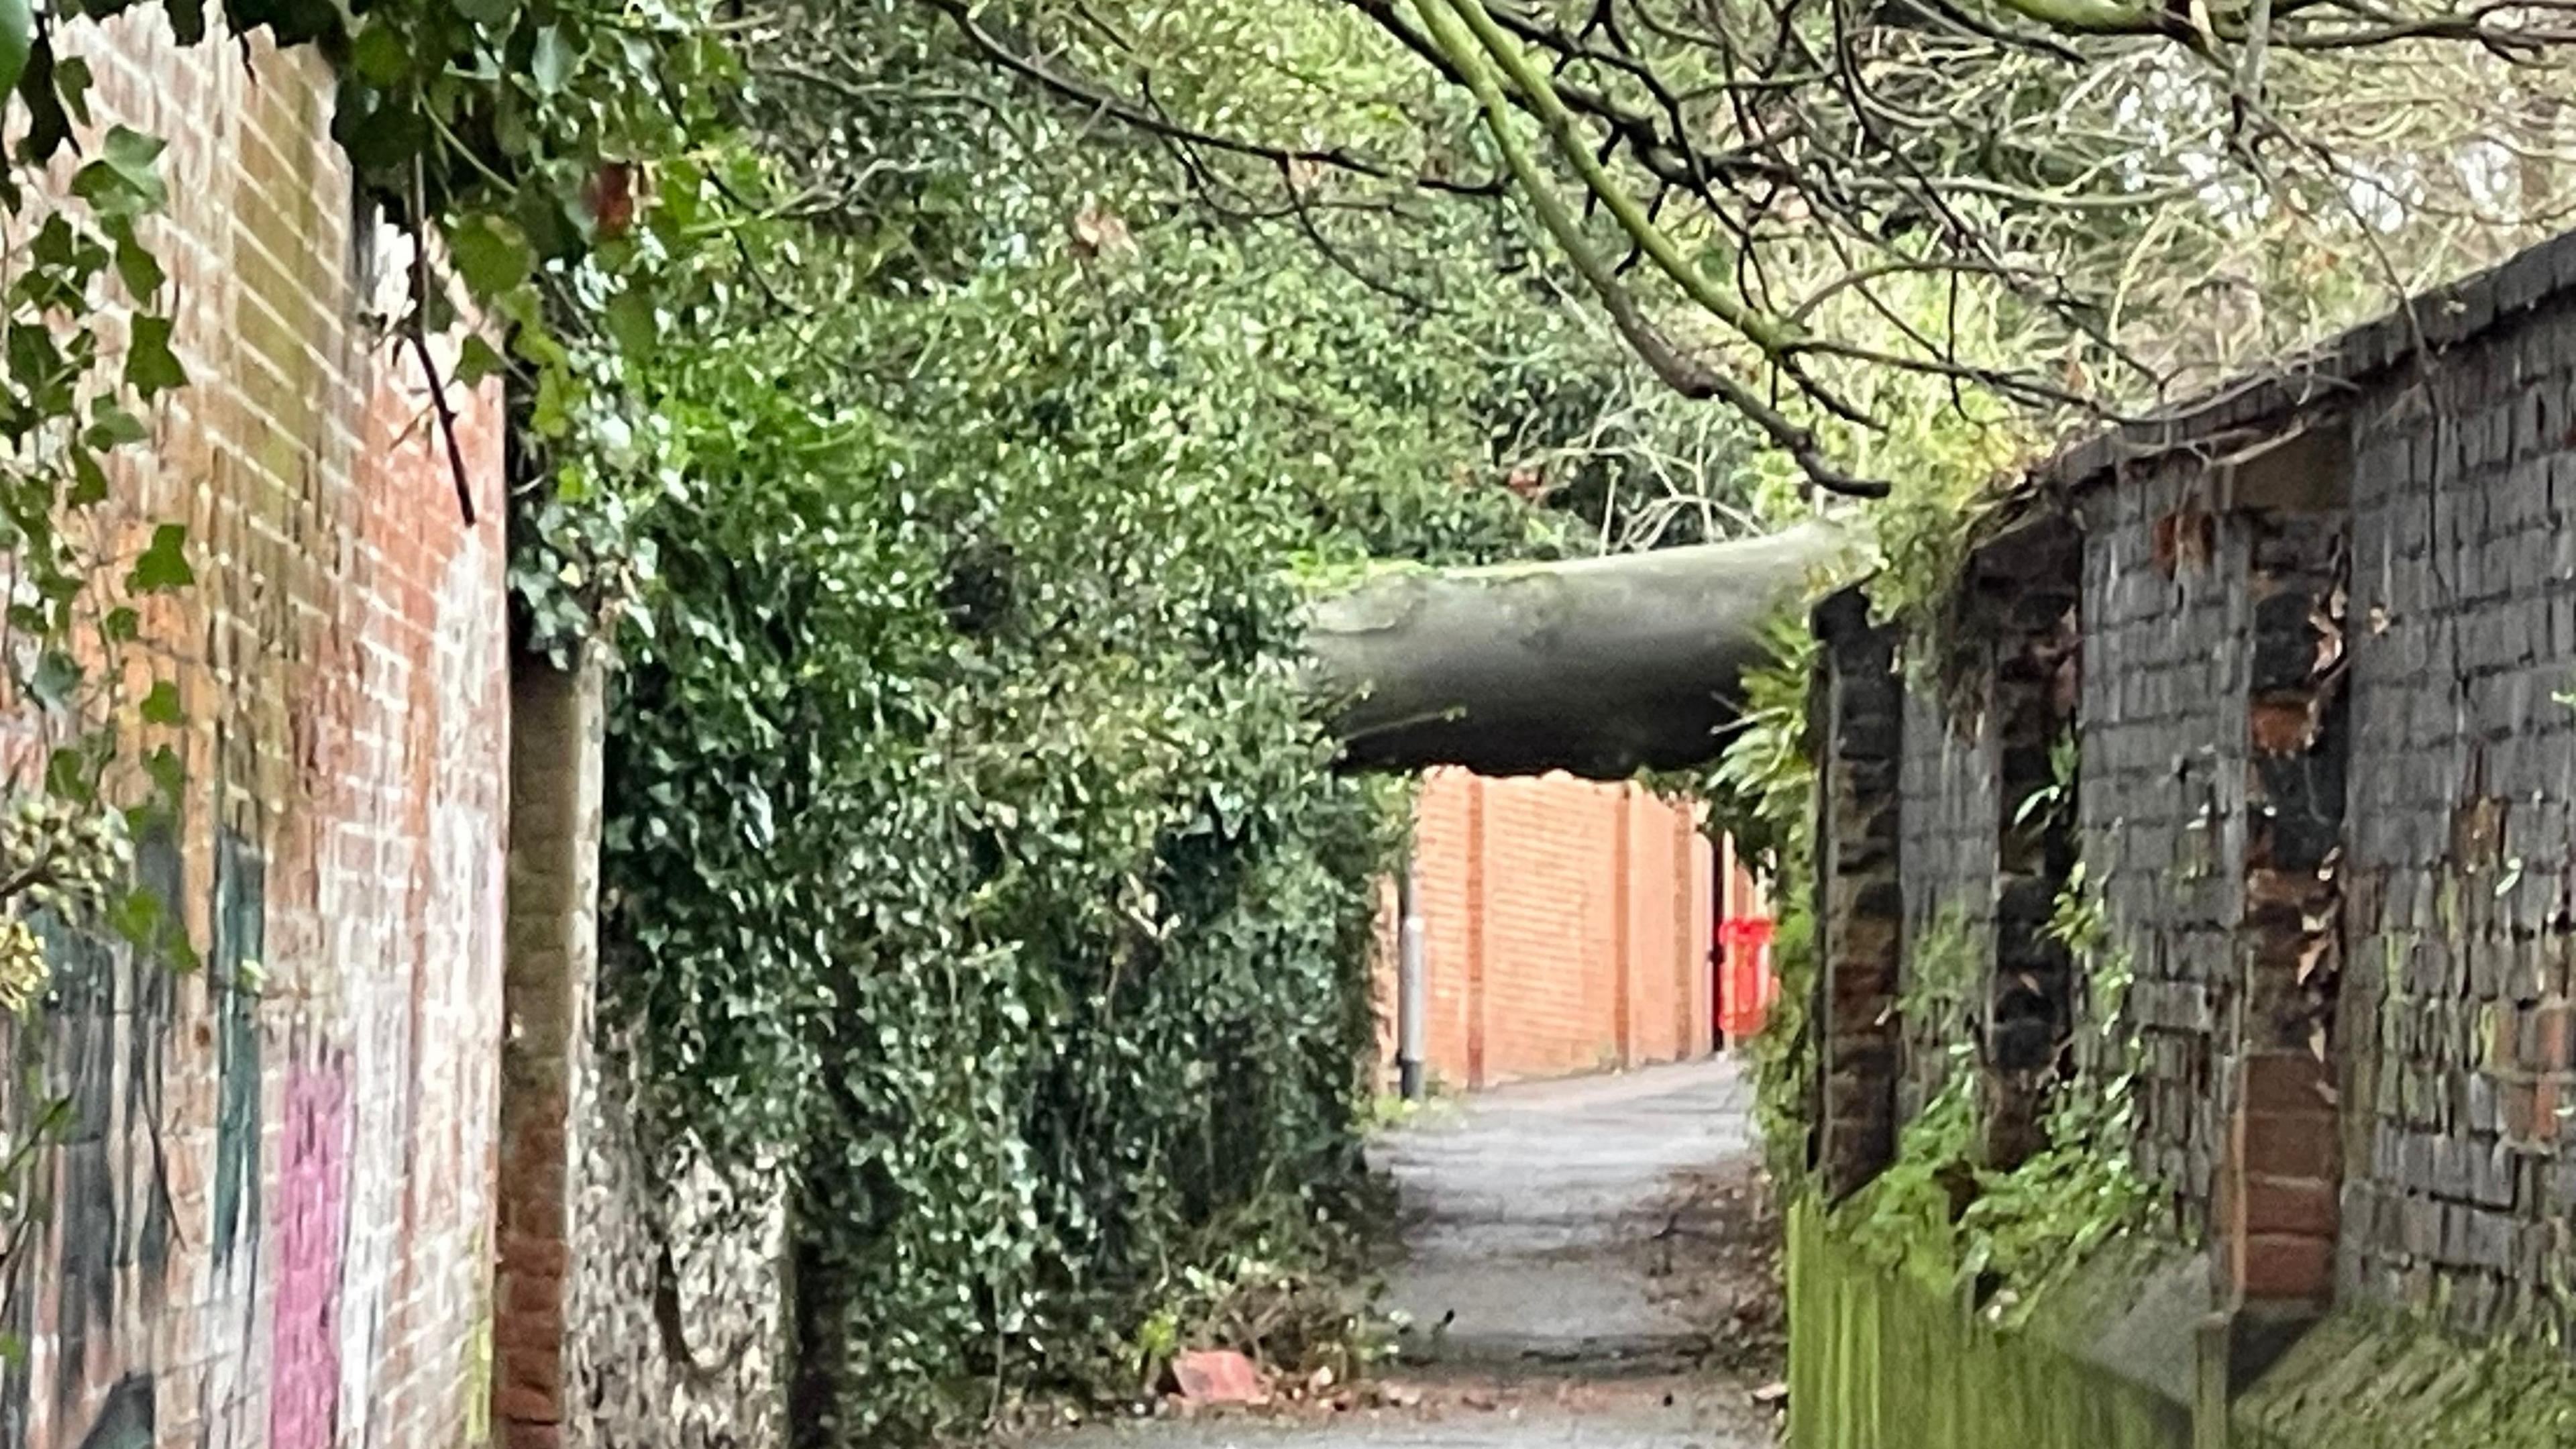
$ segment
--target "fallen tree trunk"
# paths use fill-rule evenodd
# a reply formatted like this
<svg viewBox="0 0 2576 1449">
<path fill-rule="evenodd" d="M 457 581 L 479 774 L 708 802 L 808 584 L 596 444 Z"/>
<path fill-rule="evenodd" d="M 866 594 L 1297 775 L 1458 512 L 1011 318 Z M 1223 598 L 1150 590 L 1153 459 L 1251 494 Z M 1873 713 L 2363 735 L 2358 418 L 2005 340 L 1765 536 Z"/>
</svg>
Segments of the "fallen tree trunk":
<svg viewBox="0 0 2576 1449">
<path fill-rule="evenodd" d="M 1317 692 L 1328 702 L 1347 768 L 1409 770 L 1437 764 L 1464 765 L 1489 774 L 1527 774 L 1559 769 L 1596 779 L 1622 779 L 1642 769 L 1681 768 L 1714 758 L 1737 717 L 1741 674 L 1764 656 L 1763 628 L 1841 553 L 1838 533 L 1812 523 L 1766 538 L 1554 563 L 1386 576 L 1315 607 L 1305 639 Z"/>
</svg>

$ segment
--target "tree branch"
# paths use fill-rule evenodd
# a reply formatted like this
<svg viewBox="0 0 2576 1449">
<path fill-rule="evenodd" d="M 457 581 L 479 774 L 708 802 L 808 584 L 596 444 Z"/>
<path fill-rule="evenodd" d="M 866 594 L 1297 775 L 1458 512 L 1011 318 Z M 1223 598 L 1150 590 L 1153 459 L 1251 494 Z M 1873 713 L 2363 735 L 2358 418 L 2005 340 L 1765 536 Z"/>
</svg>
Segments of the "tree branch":
<svg viewBox="0 0 2576 1449">
<path fill-rule="evenodd" d="M 1479 182 L 1461 182 L 1442 177 L 1404 173 L 1343 148 L 1313 149 L 1283 147 L 1202 130 L 1181 124 L 1098 87 L 1066 75 L 1005 45 L 977 20 L 969 0 L 923 0 L 951 19 L 976 50 L 998 67 L 1045 90 L 1126 125 L 1163 138 L 1266 161 L 1284 167 L 1292 164 L 1323 167 L 1424 189 L 1469 196 L 1499 196 L 1504 189 L 1500 178 Z"/>
<path fill-rule="evenodd" d="M 1580 227 L 1513 128 L 1513 111 L 1474 37 L 1450 0 L 1417 0 L 1435 39 L 1451 56 L 1477 100 L 1509 170 L 1550 233 L 1600 299 L 1621 334 L 1661 379 L 1688 397 L 1720 399 L 1757 426 L 1822 488 L 1849 496 L 1884 497 L 1890 491 L 1885 481 L 1857 479 L 1828 460 L 1811 430 L 1794 422 L 1737 381 L 1676 351 L 1644 317 L 1635 300 L 1583 238 Z"/>
</svg>

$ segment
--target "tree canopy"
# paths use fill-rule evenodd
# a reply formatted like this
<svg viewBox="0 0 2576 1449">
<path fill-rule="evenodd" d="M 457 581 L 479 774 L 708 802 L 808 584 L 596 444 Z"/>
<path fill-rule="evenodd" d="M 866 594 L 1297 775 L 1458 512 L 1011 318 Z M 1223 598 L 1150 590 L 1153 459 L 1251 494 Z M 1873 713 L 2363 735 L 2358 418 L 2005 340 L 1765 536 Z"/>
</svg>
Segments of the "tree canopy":
<svg viewBox="0 0 2576 1449">
<path fill-rule="evenodd" d="M 1010 85 L 949 102 L 1052 116 L 1162 158 L 1214 215 L 1287 217 L 1336 263 L 1418 303 L 1456 276 L 1461 257 L 1419 243 L 1457 213 L 1507 205 L 1548 243 L 1538 269 L 1587 298 L 1664 383 L 1683 396 L 1717 399 L 1826 488 L 1875 493 L 1908 461 L 1907 414 L 1947 405 L 1971 428 L 2047 431 L 2203 386 L 2559 227 L 2569 214 L 2563 47 L 2576 31 L 2558 0 L 2393 5 L 2374 0 L 1560 0 L 1315 0 L 1270 7 L 1128 4 L 1113 0 L 849 0 L 787 7 L 757 26 L 754 68 L 830 94 L 894 101 L 873 23 L 915 11 L 918 61 L 960 54 Z"/>
</svg>

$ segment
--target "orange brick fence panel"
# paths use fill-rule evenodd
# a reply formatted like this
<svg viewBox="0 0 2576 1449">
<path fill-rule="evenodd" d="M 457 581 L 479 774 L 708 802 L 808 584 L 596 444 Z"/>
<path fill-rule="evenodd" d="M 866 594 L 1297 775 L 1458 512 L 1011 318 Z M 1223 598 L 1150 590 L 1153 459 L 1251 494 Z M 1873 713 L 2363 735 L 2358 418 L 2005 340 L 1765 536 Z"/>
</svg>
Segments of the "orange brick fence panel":
<svg viewBox="0 0 2576 1449">
<path fill-rule="evenodd" d="M 1428 773 L 1419 792 L 1414 863 L 1427 948 L 1426 1068 L 1435 1085 L 1463 1088 L 1688 1058 L 1712 1049 L 1717 987 L 1711 964 L 1716 856 L 1692 806 L 1666 801 L 1635 785 L 1586 782 L 1562 775 L 1499 780 L 1446 768 Z M 1391 913 L 1381 933 L 1380 998 L 1391 1074 L 1396 951 Z"/>
</svg>

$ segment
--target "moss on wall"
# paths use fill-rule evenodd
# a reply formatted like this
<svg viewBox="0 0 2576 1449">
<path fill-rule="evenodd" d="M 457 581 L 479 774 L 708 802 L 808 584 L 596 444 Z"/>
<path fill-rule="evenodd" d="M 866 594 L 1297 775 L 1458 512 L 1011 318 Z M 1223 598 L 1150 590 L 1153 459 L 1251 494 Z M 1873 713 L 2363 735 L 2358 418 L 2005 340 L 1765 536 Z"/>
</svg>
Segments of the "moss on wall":
<svg viewBox="0 0 2576 1449">
<path fill-rule="evenodd" d="M 2467 1343 L 2427 1326 L 2381 1312 L 2343 1311 L 2311 1330 L 2233 1407 L 2233 1442 L 2240 1449 L 2562 1449 L 2576 1442 L 2576 1365 L 2546 1347 Z"/>
<path fill-rule="evenodd" d="M 2069 1345 L 2095 1342 L 2144 1292 L 2153 1262 L 2144 1256 L 2109 1262 L 2063 1293 L 2066 1304 L 2018 1329 L 1984 1323 L 1958 1295 L 1903 1271 L 1884 1269 L 1839 1240 L 1811 1196 L 1794 1203 L 1789 1212 L 1789 1289 L 1791 1301 L 1791 1449 L 2188 1449 L 2192 1439 L 2187 1402 L 2109 1371 Z M 2099 1305 L 2104 1321 L 2082 1322 L 2081 1305 Z"/>
</svg>

